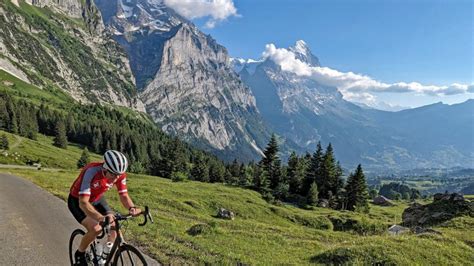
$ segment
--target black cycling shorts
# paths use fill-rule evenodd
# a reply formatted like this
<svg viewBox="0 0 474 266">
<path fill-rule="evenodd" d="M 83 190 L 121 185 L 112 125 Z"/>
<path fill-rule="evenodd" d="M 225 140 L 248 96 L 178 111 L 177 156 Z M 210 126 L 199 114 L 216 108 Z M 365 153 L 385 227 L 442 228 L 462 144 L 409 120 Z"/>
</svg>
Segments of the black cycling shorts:
<svg viewBox="0 0 474 266">
<path fill-rule="evenodd" d="M 68 207 L 70 211 L 76 220 L 80 223 L 84 220 L 87 216 L 82 210 L 79 206 L 79 199 L 71 195 L 69 195 L 68 200 Z M 91 203 L 97 211 L 103 215 L 110 214 L 108 213 L 113 213 L 112 209 L 108 205 L 104 196 L 102 196 L 98 201 L 94 202 Z"/>
</svg>

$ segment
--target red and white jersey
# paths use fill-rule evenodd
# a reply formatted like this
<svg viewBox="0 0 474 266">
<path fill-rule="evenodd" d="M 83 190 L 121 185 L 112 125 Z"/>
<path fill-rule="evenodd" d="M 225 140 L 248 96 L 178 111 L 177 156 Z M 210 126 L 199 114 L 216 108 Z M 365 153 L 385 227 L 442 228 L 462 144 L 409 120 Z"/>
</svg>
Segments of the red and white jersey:
<svg viewBox="0 0 474 266">
<path fill-rule="evenodd" d="M 86 195 L 90 196 L 89 202 L 94 202 L 100 199 L 105 192 L 107 191 L 115 184 L 118 190 L 118 194 L 123 194 L 127 193 L 126 178 L 126 173 L 119 176 L 115 181 L 116 182 L 109 183 L 107 178 L 104 176 L 103 162 L 96 162 L 94 163 L 90 163 L 85 166 L 84 167 L 78 177 L 74 182 L 70 190 L 71 195 L 78 198 L 82 195 Z"/>
</svg>

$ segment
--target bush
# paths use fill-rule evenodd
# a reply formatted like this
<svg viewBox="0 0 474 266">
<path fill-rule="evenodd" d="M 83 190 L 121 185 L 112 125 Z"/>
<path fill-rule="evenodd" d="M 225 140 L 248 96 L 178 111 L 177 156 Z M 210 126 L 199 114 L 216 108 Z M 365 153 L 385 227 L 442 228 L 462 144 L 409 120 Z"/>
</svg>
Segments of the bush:
<svg viewBox="0 0 474 266">
<path fill-rule="evenodd" d="M 198 236 L 196 235 L 206 234 L 212 232 L 213 228 L 210 225 L 206 224 L 197 224 L 195 225 L 194 225 L 190 228 L 187 231 L 188 234 L 192 236 Z"/>
<path fill-rule="evenodd" d="M 171 175 L 171 180 L 174 182 L 182 182 L 187 180 L 188 178 L 186 174 L 182 172 L 172 172 Z"/>
<path fill-rule="evenodd" d="M 377 222 L 371 221 L 365 218 L 357 219 L 348 218 L 342 217 L 329 217 L 329 219 L 332 223 L 333 227 L 335 231 L 352 231 L 358 234 L 363 235 L 373 235 L 385 233 L 386 227 L 384 224 Z"/>
<path fill-rule="evenodd" d="M 387 252 L 385 251 L 385 247 L 381 246 L 362 245 L 354 247 L 342 247 L 329 250 L 321 254 L 315 256 L 311 258 L 311 262 L 314 263 L 329 265 L 394 265 L 398 264 L 396 260 L 391 256 L 387 256 Z"/>
<path fill-rule="evenodd" d="M 315 229 L 324 230 L 333 230 L 333 225 L 330 220 L 326 217 L 322 216 L 296 215 L 294 217 L 295 223 L 311 228 Z"/>
<path fill-rule="evenodd" d="M 9 142 L 7 136 L 5 134 L 2 134 L 1 138 L 0 136 L 0 149 L 8 150 L 9 148 Z"/>
</svg>

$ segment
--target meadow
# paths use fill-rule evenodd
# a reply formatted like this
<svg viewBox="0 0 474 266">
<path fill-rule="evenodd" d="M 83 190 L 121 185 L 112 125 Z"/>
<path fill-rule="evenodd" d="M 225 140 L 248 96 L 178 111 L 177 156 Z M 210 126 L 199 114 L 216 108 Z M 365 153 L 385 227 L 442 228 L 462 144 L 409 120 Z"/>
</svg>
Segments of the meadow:
<svg viewBox="0 0 474 266">
<path fill-rule="evenodd" d="M 139 245 L 141 249 L 164 264 L 234 264 L 239 263 L 256 265 L 289 264 L 293 265 L 318 264 L 447 265 L 470 265 L 474 259 L 474 217 L 460 217 L 435 227 L 442 235 L 429 234 L 392 236 L 387 233 L 388 226 L 401 223 L 401 215 L 409 203 L 404 201 L 395 201 L 395 206 L 385 207 L 372 205 L 368 214 L 319 208 L 303 209 L 287 204 L 271 204 L 262 199 L 260 194 L 251 190 L 218 183 L 214 184 L 191 181 L 177 182 L 153 176 L 130 174 L 128 179 L 129 193 L 137 205 L 150 207 L 156 223 L 139 228 L 135 222 L 128 223 L 125 233 L 127 239 Z M 0 171 L 22 176 L 60 198 L 66 200 L 70 186 L 80 171 L 75 167 L 83 148 L 71 143 L 66 150 L 52 146 L 53 138 L 38 134 L 37 141 L 0 131 L 8 136 L 11 150 L 3 151 L 16 156 L 0 156 L 0 163 L 26 164 L 26 160 L 41 160 L 43 170 L 2 168 Z M 233 220 L 224 220 L 216 217 L 219 207 L 231 210 L 237 217 Z M 123 212 L 116 193 L 112 191 L 106 195 L 112 206 Z M 99 155 L 91 153 L 91 160 L 101 160 Z"/>
</svg>

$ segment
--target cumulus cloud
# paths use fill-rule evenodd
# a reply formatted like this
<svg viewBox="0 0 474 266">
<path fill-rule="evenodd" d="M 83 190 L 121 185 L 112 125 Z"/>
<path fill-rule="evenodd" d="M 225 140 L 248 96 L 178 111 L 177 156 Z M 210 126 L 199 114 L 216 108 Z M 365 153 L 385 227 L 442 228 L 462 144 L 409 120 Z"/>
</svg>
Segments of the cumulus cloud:
<svg viewBox="0 0 474 266">
<path fill-rule="evenodd" d="M 206 17 L 210 17 L 205 26 L 209 28 L 213 28 L 217 23 L 226 19 L 231 16 L 239 16 L 232 0 L 164 0 L 164 4 L 171 8 L 181 15 L 188 19 L 192 19 Z"/>
<path fill-rule="evenodd" d="M 267 44 L 262 56 L 270 59 L 280 66 L 282 70 L 294 73 L 299 76 L 305 76 L 310 77 L 324 85 L 337 87 L 343 94 L 346 99 L 357 101 L 361 101 L 367 103 L 373 102 L 377 99 L 370 92 L 379 93 L 389 92 L 392 93 L 415 93 L 436 96 L 454 95 L 468 93 L 474 93 L 474 84 L 469 85 L 454 83 L 448 86 L 424 85 L 417 82 L 412 82 L 408 83 L 404 82 L 392 83 L 390 84 L 375 80 L 369 76 L 358 74 L 351 72 L 342 72 L 326 67 L 314 67 L 307 64 L 296 58 L 295 54 L 291 51 L 283 48 L 278 48 L 273 44 Z"/>
</svg>

